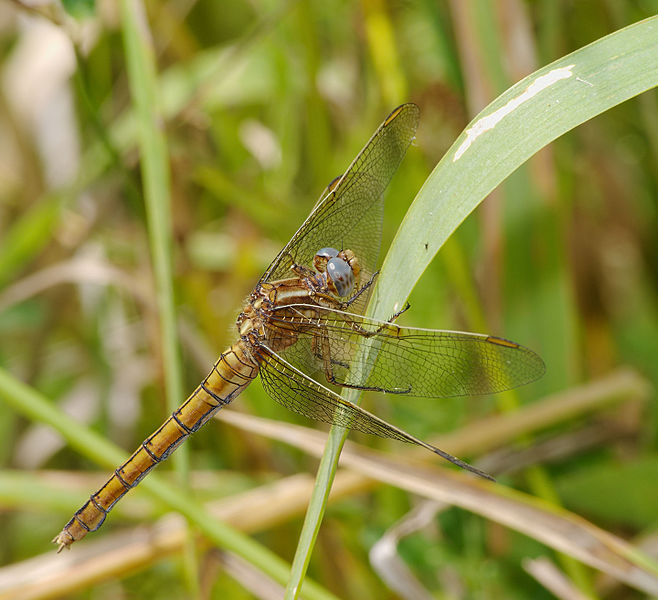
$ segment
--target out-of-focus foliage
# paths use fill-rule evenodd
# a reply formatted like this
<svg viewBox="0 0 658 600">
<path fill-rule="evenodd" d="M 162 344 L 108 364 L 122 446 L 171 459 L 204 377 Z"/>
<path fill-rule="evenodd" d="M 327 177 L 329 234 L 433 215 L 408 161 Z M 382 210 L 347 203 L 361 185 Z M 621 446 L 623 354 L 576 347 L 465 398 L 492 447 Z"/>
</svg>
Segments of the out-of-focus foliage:
<svg viewBox="0 0 658 600">
<path fill-rule="evenodd" d="M 261 272 L 301 223 L 325 185 L 345 168 L 384 116 L 398 103 L 414 100 L 423 111 L 417 139 L 387 192 L 385 249 L 419 187 L 470 118 L 510 85 L 538 67 L 655 12 L 650 2 L 388 2 L 259 2 L 174 0 L 146 3 L 145 15 L 155 48 L 171 171 L 174 280 L 186 389 L 192 389 L 235 335 L 234 319 Z M 119 14 L 114 2 L 98 0 L 92 17 L 74 20 L 54 4 L 31 9 L 10 2 L 0 6 L 0 365 L 129 451 L 164 420 L 163 363 L 137 151 L 137 131 L 129 93 Z M 556 141 L 513 175 L 460 228 L 415 288 L 405 323 L 426 327 L 477 330 L 512 338 L 540 352 L 549 367 L 544 380 L 518 393 L 524 404 L 630 365 L 658 386 L 658 176 L 658 103 L 655 90 L 613 109 Z M 654 395 L 646 406 L 628 403 L 600 420 L 611 433 L 589 444 L 585 424 L 577 421 L 545 434 L 571 436 L 575 448 L 546 467 L 546 475 L 565 507 L 630 540 L 650 535 L 656 527 L 658 421 Z M 521 569 L 521 559 L 549 553 L 543 545 L 453 508 L 398 547 L 406 563 L 429 592 L 444 597 L 549 598 L 549 594 Z M 48 543 L 96 484 L 60 478 L 58 492 L 41 490 L 36 470 L 79 471 L 91 467 L 50 432 L 19 417 L 0 403 L 0 467 L 35 474 L 0 488 L 0 556 L 4 565 L 48 551 Z M 330 507 L 308 574 L 342 598 L 394 597 L 368 563 L 368 549 L 416 503 L 414 497 L 394 488 L 381 487 Z M 200 493 L 205 499 L 259 485 L 266 479 L 315 470 L 315 460 L 285 446 L 212 422 L 190 440 L 192 468 L 208 475 Z M 368 403 L 377 413 L 423 438 L 496 411 L 495 400 L 399 401 L 373 396 Z M 189 597 L 179 558 L 171 557 L 118 582 L 90 584 L 85 596 Z M 207 597 L 249 597 L 248 592 L 217 567 L 211 556 L 201 563 L 201 586 Z M 260 541 L 288 561 L 293 554 L 301 521 L 295 519 L 260 533 Z M 267 417 L 298 420 L 270 401 L 256 382 L 238 399 L 240 409 Z M 98 536 L 154 515 L 143 504 L 114 513 Z M 536 492 L 530 477 L 508 477 L 504 483 Z M 209 474 L 224 470 L 233 474 L 223 490 Z M 397 453 L 400 446 L 364 440 Z M 626 424 L 621 438 L 610 422 Z M 641 597 L 626 588 L 617 597 Z"/>
<path fill-rule="evenodd" d="M 95 0 L 63 0 L 62 3 L 63 8 L 71 15 L 78 18 L 90 17 L 94 15 L 96 10 L 96 5 Z"/>
</svg>

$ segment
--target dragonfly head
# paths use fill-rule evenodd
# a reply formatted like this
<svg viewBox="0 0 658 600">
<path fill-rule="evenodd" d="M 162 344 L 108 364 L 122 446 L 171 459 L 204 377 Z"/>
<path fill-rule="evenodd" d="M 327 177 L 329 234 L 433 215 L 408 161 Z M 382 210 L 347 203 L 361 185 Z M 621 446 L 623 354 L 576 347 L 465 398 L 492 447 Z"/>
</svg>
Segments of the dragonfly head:
<svg viewBox="0 0 658 600">
<path fill-rule="evenodd" d="M 326 267 L 329 260 L 338 256 L 339 251 L 333 248 L 326 247 L 321 249 L 316 253 L 314 257 L 313 262 L 315 268 L 318 272 L 322 273 L 326 272 Z"/>
<path fill-rule="evenodd" d="M 314 260 L 314 267 L 318 272 L 326 274 L 326 281 L 330 291 L 335 294 L 341 297 L 346 297 L 350 295 L 354 288 L 360 272 L 360 268 L 357 258 L 351 250 L 343 250 L 339 251 L 333 248 L 323 248 L 316 253 Z"/>
</svg>

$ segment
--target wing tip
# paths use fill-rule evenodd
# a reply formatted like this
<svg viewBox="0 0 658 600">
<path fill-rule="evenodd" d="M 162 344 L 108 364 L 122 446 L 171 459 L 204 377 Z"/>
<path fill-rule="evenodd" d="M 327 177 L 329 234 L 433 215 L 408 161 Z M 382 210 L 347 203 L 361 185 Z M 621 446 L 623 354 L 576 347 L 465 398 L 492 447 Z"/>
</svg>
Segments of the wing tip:
<svg viewBox="0 0 658 600">
<path fill-rule="evenodd" d="M 436 447 L 429 444 L 423 445 L 442 458 L 455 465 L 484 479 L 494 482 L 496 481 L 493 476 L 462 460 Z"/>
<path fill-rule="evenodd" d="M 406 112 L 411 115 L 412 114 L 417 127 L 420 117 L 420 109 L 418 105 L 412 102 L 408 102 L 400 105 L 397 107 L 387 116 L 382 125 L 383 128 L 389 125 L 398 118 L 401 113 Z"/>
</svg>

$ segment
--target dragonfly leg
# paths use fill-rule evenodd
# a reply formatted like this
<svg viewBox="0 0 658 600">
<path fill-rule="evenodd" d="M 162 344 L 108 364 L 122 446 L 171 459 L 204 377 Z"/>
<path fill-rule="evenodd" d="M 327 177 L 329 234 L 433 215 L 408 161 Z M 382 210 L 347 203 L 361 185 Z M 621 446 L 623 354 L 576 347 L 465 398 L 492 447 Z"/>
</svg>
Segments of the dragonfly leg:
<svg viewBox="0 0 658 600">
<path fill-rule="evenodd" d="M 290 268 L 293 272 L 301 278 L 305 278 L 312 277 L 317 274 L 309 268 L 302 265 L 297 264 L 293 262 Z"/>
<path fill-rule="evenodd" d="M 353 331 L 359 335 L 368 338 L 379 335 L 384 330 L 389 329 L 393 334 L 397 334 L 400 328 L 392 323 L 397 317 L 408 309 L 410 305 L 408 305 L 393 315 L 390 320 L 383 323 L 375 329 L 371 330 L 366 329 L 354 320 L 349 318 L 349 314 L 343 315 L 344 321 L 348 323 Z"/>
<path fill-rule="evenodd" d="M 328 380 L 333 384 L 341 387 L 363 391 L 370 391 L 391 394 L 409 394 L 412 390 L 411 386 L 404 389 L 400 389 L 396 388 L 392 389 L 383 388 L 375 386 L 370 386 L 351 384 L 336 380 L 332 374 L 330 379 L 328 375 Z"/>
<path fill-rule="evenodd" d="M 287 256 L 290 261 L 290 269 L 297 275 L 301 278 L 312 277 L 316 274 L 314 270 L 310 268 L 300 264 L 296 262 L 292 254 L 288 251 Z"/>
<path fill-rule="evenodd" d="M 315 358 L 319 360 L 324 362 L 325 358 L 322 349 L 322 345 L 320 341 L 322 338 L 322 336 L 314 335 L 311 339 L 311 350 Z M 330 357 L 330 365 L 336 365 L 349 370 L 349 364 L 346 362 L 340 361 Z"/>
<path fill-rule="evenodd" d="M 342 303 L 342 309 L 348 308 L 352 304 L 369 288 L 370 288 L 380 271 L 376 271 L 368 281 L 362 286 L 360 288 L 353 296 L 344 303 Z"/>
<path fill-rule="evenodd" d="M 393 323 L 399 316 L 411 308 L 410 304 L 407 302 L 404 307 L 392 315 L 392 317 L 388 319 L 387 323 Z"/>
<path fill-rule="evenodd" d="M 384 393 L 401 394 L 407 394 L 411 392 L 411 387 L 403 389 L 393 388 L 395 389 L 388 389 L 375 386 L 370 386 L 348 383 L 344 381 L 340 381 L 335 377 L 333 367 L 337 365 L 347 368 L 350 366 L 333 359 L 332 360 L 331 353 L 330 341 L 326 330 L 322 327 L 322 333 L 313 338 L 312 346 L 315 346 L 320 352 L 319 358 L 323 361 L 323 367 L 326 379 L 330 383 L 342 387 L 364 391 L 372 391 Z M 318 342 L 321 345 L 317 347 Z"/>
</svg>

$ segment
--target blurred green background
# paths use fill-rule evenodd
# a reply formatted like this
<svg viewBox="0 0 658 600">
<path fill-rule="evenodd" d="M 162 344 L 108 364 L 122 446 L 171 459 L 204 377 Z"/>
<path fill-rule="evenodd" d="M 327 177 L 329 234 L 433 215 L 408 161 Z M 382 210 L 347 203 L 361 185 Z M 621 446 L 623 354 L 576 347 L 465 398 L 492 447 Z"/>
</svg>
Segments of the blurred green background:
<svg viewBox="0 0 658 600">
<path fill-rule="evenodd" d="M 422 107 L 418 136 L 387 192 L 384 251 L 424 179 L 474 115 L 512 84 L 547 63 L 657 11 L 658 1 L 460 1 L 262 2 L 173 0 L 144 4 L 159 71 L 159 92 L 170 159 L 173 280 L 186 392 L 195 388 L 221 350 L 235 340 L 234 319 L 261 273 L 301 223 L 328 182 L 342 172 L 389 111 L 409 100 Z M 165 419 L 162 354 L 136 139 L 119 10 L 112 1 L 69 2 L 69 13 L 47 2 L 34 9 L 5 1 L 0 12 L 0 365 L 124 448 L 131 451 Z M 602 377 L 620 366 L 630 366 L 658 385 L 658 101 L 654 90 L 619 106 L 557 140 L 516 172 L 468 219 L 434 261 L 414 291 L 404 322 L 422 327 L 480 331 L 513 339 L 539 352 L 548 366 L 544 379 L 518 392 L 523 403 Z M 612 435 L 547 466 L 549 477 L 565 507 L 628 539 L 650 534 L 658 525 L 658 421 L 653 394 L 640 413 L 633 402 L 618 417 L 630 423 L 623 435 Z M 94 468 L 46 428 L 32 424 L 0 403 L 0 464 L 5 475 L 28 475 L 0 488 L 0 562 L 5 565 L 48 551 L 47 542 L 103 478 L 76 480 L 74 473 Z M 521 559 L 548 553 L 543 545 L 457 509 L 449 509 L 401 544 L 399 552 L 433 598 L 552 598 L 520 566 Z M 330 506 L 308 573 L 341 598 L 395 598 L 370 565 L 367 552 L 383 533 L 417 503 L 414 497 L 393 487 L 381 487 Z M 317 461 L 292 448 L 213 422 L 189 441 L 191 469 L 217 475 L 198 495 L 215 498 L 298 472 L 314 473 Z M 496 411 L 495 398 L 424 401 L 369 398 L 369 408 L 423 439 Z M 118 581 L 90 584 L 80 598 L 189 597 L 181 561 L 176 555 Z M 239 397 L 239 411 L 307 424 L 269 400 L 257 382 Z M 292 558 L 303 514 L 257 536 L 260 541 L 288 561 Z M 234 578 L 212 565 L 202 587 L 205 597 L 252 598 Z M 114 513 L 98 536 L 151 515 L 143 500 L 133 513 Z M 35 486 L 45 469 L 61 487 L 35 494 Z M 603 597 L 642 598 L 630 589 L 610 589 Z M 396 444 L 358 437 L 361 441 L 398 453 Z M 510 477 L 505 483 L 526 490 L 524 477 Z M 563 431 L 577 431 L 585 423 L 573 421 Z"/>
</svg>

